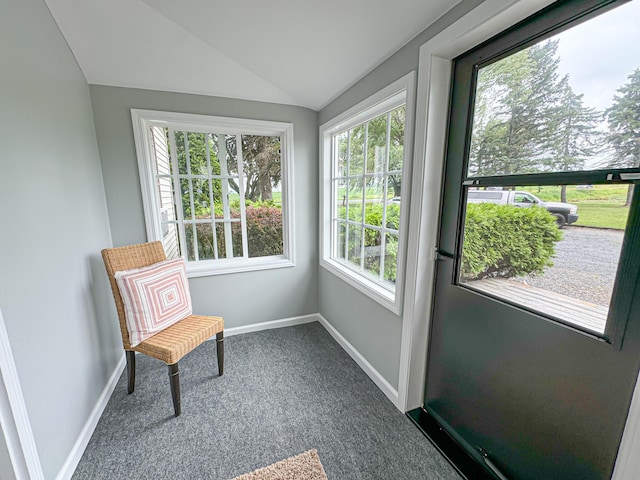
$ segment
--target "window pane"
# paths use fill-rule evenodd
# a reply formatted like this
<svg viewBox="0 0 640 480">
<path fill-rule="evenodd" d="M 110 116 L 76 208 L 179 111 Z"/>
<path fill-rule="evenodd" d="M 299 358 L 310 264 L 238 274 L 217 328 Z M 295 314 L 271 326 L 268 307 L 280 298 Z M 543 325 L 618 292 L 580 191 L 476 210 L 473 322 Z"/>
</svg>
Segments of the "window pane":
<svg viewBox="0 0 640 480">
<path fill-rule="evenodd" d="M 221 173 L 219 157 L 219 148 L 218 141 L 219 135 L 209 133 L 207 136 L 207 141 L 209 152 L 209 161 L 210 169 L 209 171 L 211 175 L 220 175 Z"/>
<path fill-rule="evenodd" d="M 348 132 L 344 132 L 340 134 L 335 136 L 335 153 L 337 157 L 336 164 L 336 171 L 335 175 L 338 177 L 342 177 L 347 175 L 348 146 Z"/>
<path fill-rule="evenodd" d="M 191 207 L 191 193 L 190 180 L 186 179 L 180 179 L 181 196 L 184 220 L 193 220 L 193 213 Z"/>
<path fill-rule="evenodd" d="M 352 263 L 359 268 L 360 267 L 362 251 L 362 231 L 361 227 L 357 225 L 353 225 L 349 224 L 347 229 L 348 237 L 348 260 Z"/>
<path fill-rule="evenodd" d="M 354 128 L 349 131 L 350 136 L 349 139 L 349 176 L 363 175 L 365 129 L 364 124 Z"/>
<path fill-rule="evenodd" d="M 640 80 L 637 55 L 629 54 L 613 55 L 624 45 L 631 46 L 640 44 L 638 29 L 613 27 L 628 24 L 627 18 L 637 17 L 637 2 L 630 2 L 605 15 L 599 16 L 479 69 L 475 94 L 472 135 L 469 155 L 468 176 L 486 176 L 523 174 L 539 172 L 567 172 L 611 168 L 638 167 L 640 160 L 637 150 L 637 102 Z"/>
<path fill-rule="evenodd" d="M 380 274 L 381 240 L 381 231 L 372 229 L 365 228 L 364 232 L 365 236 L 364 257 L 364 269 L 378 278 Z"/>
<path fill-rule="evenodd" d="M 348 182 L 348 198 L 349 220 L 362 222 L 362 207 L 364 191 L 361 177 L 356 179 L 350 179 Z"/>
<path fill-rule="evenodd" d="M 384 187 L 384 175 L 374 175 L 376 176 L 368 177 L 366 179 L 367 186 L 366 191 L 366 203 L 370 205 L 378 205 L 381 210 L 384 199 L 385 192 Z"/>
<path fill-rule="evenodd" d="M 216 135 L 217 149 L 217 161 L 218 167 L 214 166 L 214 170 L 219 169 L 219 175 L 231 175 L 238 176 L 236 135 Z"/>
<path fill-rule="evenodd" d="M 405 106 L 402 106 L 390 112 L 391 121 L 390 134 L 390 146 L 388 171 L 400 174 L 402 170 L 404 154 L 405 117 Z M 400 192 L 398 188 L 397 194 L 393 196 L 399 196 Z"/>
<path fill-rule="evenodd" d="M 188 174 L 188 167 L 186 159 L 186 147 L 185 142 L 186 140 L 185 133 L 180 131 L 175 131 L 175 140 L 176 150 L 178 162 L 178 172 L 180 175 L 184 175 Z"/>
<path fill-rule="evenodd" d="M 206 145 L 206 135 L 203 133 L 199 133 L 189 132 L 187 135 L 188 145 L 188 149 L 191 171 L 189 172 L 193 175 L 208 175 L 209 173 L 207 166 Z"/>
<path fill-rule="evenodd" d="M 240 222 L 232 222 L 231 224 L 233 236 L 233 257 L 241 257 L 245 254 L 243 252 L 242 235 L 242 230 Z"/>
<path fill-rule="evenodd" d="M 347 226 L 345 222 L 335 222 L 337 242 L 334 248 L 334 256 L 339 259 L 345 259 L 346 243 L 346 236 Z"/>
<path fill-rule="evenodd" d="M 386 228 L 398 231 L 400 222 L 400 210 L 401 206 L 399 196 L 397 200 L 395 198 L 386 203 Z"/>
<path fill-rule="evenodd" d="M 399 172 L 398 174 L 392 174 L 388 175 L 387 180 L 387 185 L 388 197 L 394 202 L 400 205 L 401 198 L 402 176 Z"/>
<path fill-rule="evenodd" d="M 239 196 L 237 192 L 238 188 L 238 178 L 231 178 L 227 179 L 212 179 L 212 183 L 214 199 L 214 210 L 216 219 L 223 219 L 240 218 Z"/>
<path fill-rule="evenodd" d="M 335 200 L 334 201 L 335 212 L 334 214 L 336 218 L 341 219 L 346 219 L 347 201 L 347 182 L 344 180 L 335 180 L 334 183 Z"/>
<path fill-rule="evenodd" d="M 199 259 L 202 260 L 211 259 L 215 259 L 214 232 L 212 223 L 196 224 L 197 239 Z"/>
<path fill-rule="evenodd" d="M 283 254 L 283 238 L 282 211 L 280 205 L 258 204 L 246 206 L 247 237 L 249 257 L 259 257 Z"/>
<path fill-rule="evenodd" d="M 218 254 L 220 258 L 228 258 L 243 257 L 241 224 L 238 220 L 234 222 L 216 222 L 216 231 L 218 246 Z"/>
<path fill-rule="evenodd" d="M 245 200 L 253 202 L 270 202 L 274 200 L 274 193 L 280 193 L 281 171 L 280 138 L 276 136 L 242 135 L 243 172 L 245 177 Z"/>
<path fill-rule="evenodd" d="M 387 233 L 385 236 L 385 257 L 383 277 L 387 281 L 395 284 L 396 281 L 397 267 L 398 239 L 397 235 Z"/>
<path fill-rule="evenodd" d="M 187 253 L 186 251 L 188 261 L 195 261 L 195 246 L 194 244 L 196 240 L 193 234 L 193 224 L 185 224 L 185 234 Z"/>
<path fill-rule="evenodd" d="M 166 223 L 162 225 L 163 237 L 162 241 L 167 259 L 174 259 L 180 257 L 180 250 L 178 229 L 176 223 Z"/>
<path fill-rule="evenodd" d="M 604 332 L 629 209 L 625 204 L 628 185 L 539 186 L 519 187 L 509 190 L 468 190 L 460 274 L 460 282 L 470 287 L 600 334 Z"/>
<path fill-rule="evenodd" d="M 208 179 L 195 178 L 191 180 L 193 191 L 193 198 L 196 218 L 199 219 L 211 218 L 210 194 L 209 183 Z"/>
<path fill-rule="evenodd" d="M 372 120 L 368 123 L 367 134 L 367 160 L 366 169 L 367 173 L 383 173 L 386 168 L 387 123 L 387 113 Z"/>
</svg>

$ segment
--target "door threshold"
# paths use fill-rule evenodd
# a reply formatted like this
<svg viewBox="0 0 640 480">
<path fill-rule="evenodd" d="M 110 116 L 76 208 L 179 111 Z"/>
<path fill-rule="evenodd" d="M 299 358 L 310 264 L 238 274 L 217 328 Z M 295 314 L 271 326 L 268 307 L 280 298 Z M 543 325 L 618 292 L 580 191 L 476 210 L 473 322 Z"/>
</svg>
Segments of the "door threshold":
<svg viewBox="0 0 640 480">
<path fill-rule="evenodd" d="M 406 413 L 409 418 L 465 480 L 497 480 L 494 476 L 489 473 L 481 466 L 440 426 L 436 419 L 422 408 L 417 408 Z"/>
</svg>

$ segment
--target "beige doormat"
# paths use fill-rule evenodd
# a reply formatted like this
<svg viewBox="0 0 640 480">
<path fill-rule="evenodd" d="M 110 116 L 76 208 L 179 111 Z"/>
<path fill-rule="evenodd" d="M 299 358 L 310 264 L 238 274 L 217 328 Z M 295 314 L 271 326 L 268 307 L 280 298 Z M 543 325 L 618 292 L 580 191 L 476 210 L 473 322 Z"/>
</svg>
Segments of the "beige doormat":
<svg viewBox="0 0 640 480">
<path fill-rule="evenodd" d="M 237 477 L 231 480 L 327 480 L 327 478 L 320 460 L 316 449 L 312 449 L 296 456 L 291 457 L 268 466 Z"/>
</svg>

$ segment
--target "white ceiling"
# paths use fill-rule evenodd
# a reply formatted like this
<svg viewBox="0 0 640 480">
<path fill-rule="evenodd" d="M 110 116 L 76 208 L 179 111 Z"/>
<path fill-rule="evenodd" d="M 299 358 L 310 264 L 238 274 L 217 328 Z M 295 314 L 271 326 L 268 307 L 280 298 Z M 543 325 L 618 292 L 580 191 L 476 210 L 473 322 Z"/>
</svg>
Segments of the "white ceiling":
<svg viewBox="0 0 640 480">
<path fill-rule="evenodd" d="M 318 110 L 335 98 L 461 0 L 125 0 L 45 0 L 76 58 L 89 83 L 220 96 L 298 105 Z"/>
</svg>

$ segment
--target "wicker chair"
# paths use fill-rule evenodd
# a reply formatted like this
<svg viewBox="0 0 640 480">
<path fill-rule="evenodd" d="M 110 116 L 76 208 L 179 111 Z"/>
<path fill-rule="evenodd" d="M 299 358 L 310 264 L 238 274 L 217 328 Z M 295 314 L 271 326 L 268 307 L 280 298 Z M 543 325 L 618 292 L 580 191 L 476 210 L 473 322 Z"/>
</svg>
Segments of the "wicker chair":
<svg viewBox="0 0 640 480">
<path fill-rule="evenodd" d="M 140 352 L 162 361 L 168 365 L 170 384 L 175 416 L 180 416 L 181 410 L 178 361 L 185 355 L 216 334 L 217 348 L 217 357 L 219 376 L 223 375 L 224 361 L 224 349 L 223 336 L 224 324 L 223 317 L 192 315 L 183 319 L 131 348 L 125 317 L 124 305 L 114 276 L 115 272 L 148 266 L 165 260 L 166 256 L 161 241 L 101 250 L 102 255 L 112 289 L 119 319 L 123 345 L 126 354 L 128 381 L 128 394 L 133 393 L 135 384 L 135 352 Z"/>
</svg>

